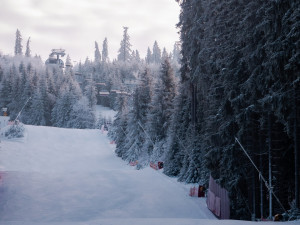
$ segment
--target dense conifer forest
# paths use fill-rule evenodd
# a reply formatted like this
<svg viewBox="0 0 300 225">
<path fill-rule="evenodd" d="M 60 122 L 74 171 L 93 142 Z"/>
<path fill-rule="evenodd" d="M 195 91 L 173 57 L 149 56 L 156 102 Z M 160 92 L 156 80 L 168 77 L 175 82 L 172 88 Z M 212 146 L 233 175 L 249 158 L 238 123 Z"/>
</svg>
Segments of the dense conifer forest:
<svg viewBox="0 0 300 225">
<path fill-rule="evenodd" d="M 263 218 L 289 210 L 290 215 L 297 215 L 299 207 L 299 128 L 300 34 L 300 1 L 213 1 L 183 0 L 178 2 L 181 6 L 180 21 L 178 25 L 180 29 L 182 55 L 179 85 L 173 86 L 173 74 L 166 61 L 162 63 L 160 71 L 160 81 L 154 85 L 150 100 L 137 91 L 146 84 L 142 82 L 138 88 L 131 108 L 125 107 L 126 98 L 121 100 L 118 116 L 114 124 L 116 128 L 123 127 L 116 132 L 117 154 L 128 161 L 137 160 L 142 164 L 151 161 L 164 161 L 164 174 L 177 177 L 181 181 L 207 185 L 210 173 L 217 182 L 229 191 L 231 202 L 231 217 L 240 219 Z M 241 143 L 261 173 L 258 173 L 236 140 Z M 270 185 L 278 200 L 272 195 L 272 209 L 270 209 L 270 192 L 266 186 Z M 261 177 L 266 179 L 269 184 L 265 185 Z M 137 98 L 141 104 L 137 106 Z"/>
<path fill-rule="evenodd" d="M 217 1 L 205 0 L 176 0 L 181 7 L 180 19 L 177 25 L 180 31 L 180 42 L 175 44 L 171 54 L 165 49 L 161 50 L 156 40 L 143 60 L 137 50 L 132 50 L 128 27 L 124 27 L 119 53 L 117 59 L 110 60 L 108 52 L 108 39 L 103 40 L 102 51 L 95 41 L 95 56 L 93 60 L 88 59 L 72 67 L 68 56 L 65 70 L 52 66 L 45 66 L 38 56 L 32 57 L 30 51 L 30 39 L 28 39 L 25 56 L 22 52 L 22 39 L 20 31 L 16 31 L 15 56 L 0 55 L 0 106 L 8 108 L 11 118 L 16 118 L 27 99 L 31 97 L 20 118 L 22 122 L 29 124 L 76 128 L 94 128 L 100 125 L 93 110 L 97 103 L 115 109 L 117 114 L 113 123 L 109 130 L 109 137 L 116 142 L 116 155 L 129 162 L 138 162 L 137 169 L 148 166 L 150 162 L 164 161 L 164 173 L 183 182 L 200 184 L 207 187 L 210 175 L 229 192 L 231 213 L 231 218 L 242 219 L 266 218 L 271 215 L 288 212 L 290 218 L 299 217 L 299 199 L 300 79 L 300 1 L 294 0 L 247 1 L 243 0 Z M 252 163 L 245 153 L 252 159 Z"/>
<path fill-rule="evenodd" d="M 140 76 L 146 67 L 152 70 L 154 77 L 159 67 L 162 57 L 169 58 L 173 68 L 179 72 L 179 57 L 180 53 L 179 46 L 175 44 L 172 53 L 167 53 L 165 48 L 161 51 L 156 40 L 154 44 L 152 52 L 148 47 L 148 54 L 144 59 L 140 56 L 139 51 L 131 49 L 130 37 L 128 31 L 128 27 L 124 27 L 123 34 L 118 55 L 118 59 L 110 59 L 108 49 L 108 39 L 105 38 L 101 48 L 95 40 L 94 59 L 86 58 L 84 62 L 80 62 L 74 65 L 69 54 L 65 58 L 65 64 L 62 60 L 63 55 L 67 54 L 64 49 L 52 49 L 56 52 L 60 52 L 60 59 L 56 62 L 57 55 L 50 55 L 45 64 L 41 57 L 36 55 L 32 57 L 30 46 L 30 37 L 26 45 L 25 55 L 23 52 L 23 40 L 21 31 L 17 29 L 15 37 L 14 57 L 0 52 L 0 101 L 1 115 L 3 107 L 12 120 L 17 119 L 26 124 L 41 125 L 72 128 L 95 128 L 110 122 L 100 116 L 95 114 L 95 105 L 98 104 L 115 109 L 117 108 L 117 101 L 120 96 L 131 96 L 138 81 Z"/>
<path fill-rule="evenodd" d="M 182 9 L 178 26 L 181 30 L 182 56 L 181 78 L 178 99 L 175 105 L 174 120 L 170 133 L 171 141 L 166 160 L 166 174 L 178 176 L 180 180 L 191 182 L 205 182 L 209 173 L 224 187 L 229 191 L 231 202 L 231 217 L 241 219 L 267 217 L 269 213 L 269 198 L 268 191 L 254 168 L 235 140 L 235 137 L 241 142 L 265 178 L 270 178 L 273 189 L 286 211 L 299 209 L 299 108 L 300 54 L 300 1 L 286 1 L 214 1 L 184 0 L 179 2 Z M 274 198 L 273 203 L 273 214 L 285 212 Z M 181 143 L 185 143 L 184 149 Z"/>
</svg>

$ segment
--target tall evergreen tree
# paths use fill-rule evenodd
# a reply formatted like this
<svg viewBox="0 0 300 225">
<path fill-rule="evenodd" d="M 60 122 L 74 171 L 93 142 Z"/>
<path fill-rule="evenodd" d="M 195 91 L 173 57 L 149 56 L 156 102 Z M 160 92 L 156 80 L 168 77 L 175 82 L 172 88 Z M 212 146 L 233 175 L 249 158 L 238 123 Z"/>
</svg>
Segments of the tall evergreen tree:
<svg viewBox="0 0 300 225">
<path fill-rule="evenodd" d="M 157 41 L 155 41 L 153 47 L 153 52 L 152 56 L 153 60 L 154 63 L 159 64 L 161 63 L 161 51 L 158 45 Z"/>
<path fill-rule="evenodd" d="M 80 129 L 84 129 L 88 128 L 91 129 L 95 127 L 95 121 L 96 121 L 93 109 L 89 106 L 89 100 L 84 96 L 78 101 L 74 104 L 70 113 L 70 118 L 68 122 L 67 123 L 67 127 Z"/>
<path fill-rule="evenodd" d="M 108 50 L 108 41 L 106 37 L 103 42 L 102 51 L 102 60 L 103 62 L 107 62 L 109 61 Z"/>
<path fill-rule="evenodd" d="M 68 127 L 68 124 L 71 118 L 71 116 L 72 108 L 75 102 L 73 93 L 72 93 L 68 91 L 62 91 L 55 104 L 53 108 L 51 116 L 52 116 L 51 123 L 52 121 L 53 126 L 58 127 Z"/>
<path fill-rule="evenodd" d="M 15 69 L 13 69 L 14 67 L 12 68 L 10 68 L 7 74 L 7 75 L 4 76 L 2 83 L 2 87 L 0 91 L 1 106 L 3 107 L 7 107 L 8 105 L 12 100 L 13 92 L 12 94 L 13 90 L 14 75 Z"/>
<path fill-rule="evenodd" d="M 118 56 L 118 60 L 124 62 L 129 62 L 131 59 L 131 55 L 132 49 L 131 51 L 130 37 L 128 33 L 128 27 L 123 27 L 124 31 L 123 32 L 123 39 L 121 40 L 119 52 Z"/>
<path fill-rule="evenodd" d="M 150 70 L 147 67 L 144 72 L 140 74 L 140 82 L 137 87 L 133 95 L 133 100 L 131 109 L 128 115 L 128 121 L 126 129 L 126 140 L 124 148 L 125 150 L 123 158 L 129 161 L 139 160 L 140 165 L 148 162 L 149 156 L 148 151 L 144 151 L 145 149 L 143 147 L 146 140 L 148 138 L 145 132 L 145 127 L 147 119 L 147 115 L 149 108 L 151 100 L 152 91 L 151 76 Z"/>
<path fill-rule="evenodd" d="M 165 47 L 164 46 L 161 58 L 164 59 L 168 57 L 169 57 L 169 55 Z"/>
<path fill-rule="evenodd" d="M 4 74 L 3 70 L 0 64 L 0 83 L 2 81 Z"/>
<path fill-rule="evenodd" d="M 174 105 L 173 102 L 176 95 L 176 85 L 175 80 L 174 73 L 168 58 L 166 58 L 161 65 L 161 69 L 154 91 L 152 100 L 150 104 L 150 109 L 147 118 L 146 132 L 148 133 L 149 137 L 145 145 L 145 149 L 151 149 L 151 145 L 154 150 L 150 153 L 153 160 L 158 160 L 164 158 L 164 153 L 167 135 L 170 127 L 172 114 L 174 109 Z"/>
<path fill-rule="evenodd" d="M 95 56 L 94 54 L 95 61 L 96 63 L 100 63 L 101 61 L 101 55 L 98 44 L 95 40 Z"/>
<path fill-rule="evenodd" d="M 26 48 L 25 56 L 27 57 L 31 57 L 30 41 L 30 36 L 27 41 Z"/>
<path fill-rule="evenodd" d="M 88 84 L 85 88 L 84 94 L 86 97 L 88 101 L 88 107 L 92 109 L 94 109 L 97 103 L 96 93 L 96 89 L 94 83 L 92 82 L 88 82 Z"/>
<path fill-rule="evenodd" d="M 153 62 L 152 52 L 151 51 L 149 47 L 148 46 L 146 58 L 146 63 L 149 64 Z"/>
<path fill-rule="evenodd" d="M 138 50 L 136 50 L 135 53 L 135 58 L 136 62 L 140 63 L 141 61 L 141 59 L 140 54 Z"/>
<path fill-rule="evenodd" d="M 45 98 L 44 100 L 42 94 L 40 91 L 39 87 L 35 89 L 35 90 L 32 97 L 30 107 L 28 114 L 28 118 L 26 122 L 29 124 L 46 126 L 46 122 L 45 113 L 46 115 L 45 108 Z"/>
<path fill-rule="evenodd" d="M 173 61 L 180 63 L 178 62 L 180 62 L 180 57 L 181 59 L 180 54 L 180 50 L 181 52 L 180 48 L 180 44 L 179 42 L 175 42 L 173 47 L 172 56 Z"/>
<path fill-rule="evenodd" d="M 23 54 L 22 49 L 23 49 L 22 42 L 22 37 L 20 32 L 17 28 L 16 34 L 15 47 L 14 51 L 15 55 L 21 55 Z"/>
<path fill-rule="evenodd" d="M 110 134 L 110 136 L 116 143 L 116 148 L 115 153 L 116 151 L 117 156 L 124 158 L 126 151 L 125 147 L 126 141 L 126 137 L 127 135 L 126 130 L 128 118 L 128 97 L 125 95 L 121 95 L 118 97 L 117 104 L 117 112 L 115 119 L 113 123 L 113 128 Z"/>
<path fill-rule="evenodd" d="M 188 163 L 186 158 L 186 165 L 184 165 L 184 157 L 188 156 L 187 148 L 188 138 L 189 134 L 187 129 L 190 125 L 191 120 L 190 115 L 191 108 L 190 110 L 191 103 L 186 89 L 184 84 L 180 84 L 179 94 L 174 100 L 174 112 L 171 119 L 171 123 L 168 135 L 165 161 L 164 162 L 164 173 L 170 176 L 179 176 L 181 171 L 184 166 L 188 167 Z"/>
</svg>

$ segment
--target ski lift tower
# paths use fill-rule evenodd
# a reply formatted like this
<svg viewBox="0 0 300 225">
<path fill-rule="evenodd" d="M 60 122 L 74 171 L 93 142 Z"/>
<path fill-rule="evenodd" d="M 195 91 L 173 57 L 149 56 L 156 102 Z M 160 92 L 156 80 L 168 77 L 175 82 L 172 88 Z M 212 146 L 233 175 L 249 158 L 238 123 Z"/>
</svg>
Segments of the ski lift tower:
<svg viewBox="0 0 300 225">
<path fill-rule="evenodd" d="M 46 60 L 45 64 L 48 65 L 57 65 L 61 68 L 64 68 L 64 62 L 59 58 L 60 56 L 63 57 L 65 56 L 65 50 L 60 48 L 61 49 L 52 49 L 52 53 L 50 54 L 48 59 Z"/>
</svg>

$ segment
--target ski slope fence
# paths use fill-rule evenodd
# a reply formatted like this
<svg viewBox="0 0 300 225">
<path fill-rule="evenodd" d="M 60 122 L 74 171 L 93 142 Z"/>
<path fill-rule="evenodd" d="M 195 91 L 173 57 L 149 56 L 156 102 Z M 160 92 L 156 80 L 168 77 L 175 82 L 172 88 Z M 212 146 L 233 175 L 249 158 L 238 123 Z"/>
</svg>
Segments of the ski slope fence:
<svg viewBox="0 0 300 225">
<path fill-rule="evenodd" d="M 199 187 L 191 187 L 190 190 L 189 196 L 194 197 L 205 197 L 204 187 L 201 185 L 197 186 Z"/>
<path fill-rule="evenodd" d="M 150 162 L 150 167 L 154 169 L 154 170 L 158 170 L 158 168 L 157 164 L 156 164 L 152 162 Z"/>
<path fill-rule="evenodd" d="M 221 185 L 217 184 L 215 180 L 210 175 L 209 185 L 209 189 L 207 195 L 207 207 L 220 219 L 230 219 L 230 200 L 228 195 L 228 191 L 220 186 Z"/>
</svg>

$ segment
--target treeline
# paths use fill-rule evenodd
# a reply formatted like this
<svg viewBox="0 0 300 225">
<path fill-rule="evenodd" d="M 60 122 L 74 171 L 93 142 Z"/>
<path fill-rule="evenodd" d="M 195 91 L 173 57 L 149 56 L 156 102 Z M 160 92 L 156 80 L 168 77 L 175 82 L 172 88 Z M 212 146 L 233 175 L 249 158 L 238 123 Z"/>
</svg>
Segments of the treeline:
<svg viewBox="0 0 300 225">
<path fill-rule="evenodd" d="M 172 73 L 167 60 L 162 63 L 158 79 L 154 82 L 149 81 L 148 69 L 141 74 L 142 79 L 132 99 L 124 98 L 119 100 L 119 109 L 115 125 L 115 136 L 117 147 L 117 154 L 128 161 L 137 160 L 144 166 L 150 161 L 164 160 L 164 173 L 170 176 L 176 176 L 181 181 L 206 184 L 211 173 L 215 180 L 229 191 L 231 202 L 231 217 L 240 219 L 263 218 L 289 210 L 291 216 L 299 214 L 299 158 L 300 48 L 300 2 L 296 0 L 256 1 L 236 0 L 226 1 L 184 0 L 179 1 L 181 8 L 179 27 L 181 31 L 182 53 L 180 82 L 176 90 Z M 265 178 L 269 181 L 281 204 L 273 199 L 271 212 L 269 205 L 269 192 L 258 173 L 239 146 L 235 138 L 241 142 Z M 130 108 L 126 107 L 131 100 Z"/>
<path fill-rule="evenodd" d="M 96 91 L 91 83 L 85 86 L 83 91 L 76 80 L 72 68 L 67 68 L 63 70 L 57 66 L 46 67 L 39 57 L 29 57 L 18 55 L 13 57 L 7 56 L 0 56 L 0 67 L 2 71 L 0 95 L 0 108 L 7 108 L 11 120 L 16 119 L 20 111 L 21 113 L 17 119 L 26 124 L 54 126 L 59 127 L 94 128 L 96 120 L 94 113 L 94 107 L 96 103 Z"/>
<path fill-rule="evenodd" d="M 103 121 L 96 113 L 95 107 L 97 103 L 115 109 L 118 97 L 122 95 L 131 95 L 139 77 L 140 72 L 143 71 L 146 65 L 154 71 L 156 71 L 163 57 L 167 56 L 172 58 L 172 66 L 177 72 L 179 69 L 179 59 L 180 51 L 179 46 L 175 44 L 172 53 L 167 53 L 165 47 L 162 52 L 155 40 L 152 51 L 148 47 L 148 54 L 144 59 L 140 57 L 138 50 L 131 50 L 131 45 L 127 27 L 125 27 L 123 33 L 123 38 L 121 41 L 118 59 L 109 60 L 108 43 L 107 37 L 104 39 L 101 51 L 97 42 L 95 42 L 94 59 L 86 58 L 85 62 L 80 62 L 73 67 L 69 54 L 66 58 L 64 68 L 57 64 L 47 64 L 46 66 L 39 56 L 32 56 L 30 46 L 30 37 L 27 42 L 25 54 L 23 54 L 23 48 L 21 31 L 17 30 L 15 40 L 14 56 L 6 55 L 0 53 L 0 108 L 7 108 L 11 121 L 16 118 L 21 110 L 23 111 L 17 119 L 26 124 L 41 125 L 72 128 L 90 128 L 99 127 Z M 119 94 L 110 94 L 102 97 L 100 93 L 114 93 Z"/>
</svg>

